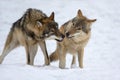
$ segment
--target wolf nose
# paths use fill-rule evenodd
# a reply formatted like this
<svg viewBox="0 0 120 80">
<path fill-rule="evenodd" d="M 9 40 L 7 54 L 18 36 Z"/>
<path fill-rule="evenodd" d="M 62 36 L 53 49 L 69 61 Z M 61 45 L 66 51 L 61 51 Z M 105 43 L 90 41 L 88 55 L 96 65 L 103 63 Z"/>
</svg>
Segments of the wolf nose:
<svg viewBox="0 0 120 80">
<path fill-rule="evenodd" d="M 62 38 L 64 38 L 65 37 L 62 33 Z"/>
<path fill-rule="evenodd" d="M 66 34 L 67 38 L 69 36 L 69 32 L 67 32 Z"/>
</svg>

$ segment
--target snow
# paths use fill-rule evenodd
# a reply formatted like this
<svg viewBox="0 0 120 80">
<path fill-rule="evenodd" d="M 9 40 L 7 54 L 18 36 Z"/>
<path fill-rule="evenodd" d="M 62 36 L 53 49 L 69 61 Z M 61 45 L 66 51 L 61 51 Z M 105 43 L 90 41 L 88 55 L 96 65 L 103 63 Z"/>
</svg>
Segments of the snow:
<svg viewBox="0 0 120 80">
<path fill-rule="evenodd" d="M 29 8 L 35 8 L 40 9 L 48 15 L 50 15 L 53 10 L 55 13 L 55 20 L 59 23 L 59 27 L 62 24 L 75 16 L 76 16 L 77 10 L 80 9 L 82 10 L 83 14 L 89 18 L 95 18 L 98 20 L 93 24 L 92 29 L 92 35 L 90 40 L 88 44 L 85 49 L 84 62 L 84 67 L 83 69 L 77 68 L 79 67 L 74 68 L 70 69 L 71 59 L 71 55 L 67 55 L 67 62 L 66 69 L 59 69 L 58 64 L 58 62 L 52 63 L 48 66 L 43 66 L 44 62 L 44 60 L 42 52 L 39 47 L 38 53 L 35 59 L 35 65 L 33 66 L 26 65 L 25 51 L 23 47 L 20 47 L 14 50 L 7 56 L 2 64 L 0 64 L 0 80 L 52 80 L 120 80 L 120 36 L 119 38 L 120 32 L 120 17 L 119 19 L 120 12 L 119 7 L 120 9 L 120 0 L 93 0 L 95 1 L 87 0 L 37 0 L 1 0 L 0 3 L 0 26 L 1 24 L 0 31 L 0 53 L 2 53 L 6 38 L 13 22 L 14 22 L 21 17 L 28 7 Z M 48 53 L 50 54 L 55 50 L 56 46 L 56 42 L 54 40 L 50 41 L 47 41 L 47 45 Z M 77 65 L 78 66 L 78 62 Z"/>
</svg>

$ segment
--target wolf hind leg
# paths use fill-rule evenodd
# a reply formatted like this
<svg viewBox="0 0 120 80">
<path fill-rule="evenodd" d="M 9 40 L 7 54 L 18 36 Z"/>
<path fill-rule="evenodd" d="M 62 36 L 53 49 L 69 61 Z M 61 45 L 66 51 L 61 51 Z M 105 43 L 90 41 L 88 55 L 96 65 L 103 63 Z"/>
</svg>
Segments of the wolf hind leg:
<svg viewBox="0 0 120 80">
<path fill-rule="evenodd" d="M 0 57 L 0 65 L 2 63 L 4 59 L 8 54 L 8 53 L 14 49 L 15 48 L 19 46 L 19 44 L 17 40 L 15 39 L 14 38 L 14 37 L 11 32 L 10 32 L 7 38 L 3 51 Z"/>
</svg>

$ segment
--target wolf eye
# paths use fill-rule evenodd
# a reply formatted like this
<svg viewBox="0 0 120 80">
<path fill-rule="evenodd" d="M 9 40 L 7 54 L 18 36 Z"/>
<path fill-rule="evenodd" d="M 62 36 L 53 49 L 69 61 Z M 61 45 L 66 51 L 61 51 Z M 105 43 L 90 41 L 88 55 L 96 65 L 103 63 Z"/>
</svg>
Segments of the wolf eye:
<svg viewBox="0 0 120 80">
<path fill-rule="evenodd" d="M 54 32 L 54 29 L 51 29 L 51 32 Z"/>
<path fill-rule="evenodd" d="M 75 29 L 80 30 L 83 28 L 79 26 Z"/>
<path fill-rule="evenodd" d="M 58 24 L 56 22 L 56 28 L 58 28 Z"/>
</svg>

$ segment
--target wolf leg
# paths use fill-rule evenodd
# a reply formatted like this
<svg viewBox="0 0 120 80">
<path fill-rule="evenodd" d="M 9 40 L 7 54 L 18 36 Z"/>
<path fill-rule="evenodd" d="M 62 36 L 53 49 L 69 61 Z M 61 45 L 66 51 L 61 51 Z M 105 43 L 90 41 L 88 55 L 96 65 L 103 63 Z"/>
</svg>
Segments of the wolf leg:
<svg viewBox="0 0 120 80">
<path fill-rule="evenodd" d="M 71 68 L 74 68 L 76 65 L 76 55 L 73 55 L 72 59 Z"/>
<path fill-rule="evenodd" d="M 30 60 L 29 64 L 32 65 L 34 64 L 34 59 L 36 55 L 38 49 L 38 45 L 36 44 L 35 44 L 31 46 L 30 45 L 29 50 Z"/>
<path fill-rule="evenodd" d="M 26 62 L 29 66 L 30 64 L 30 56 L 29 49 L 29 45 L 27 44 L 25 45 L 26 55 L 26 61 L 28 62 Z"/>
<path fill-rule="evenodd" d="M 78 51 L 78 55 L 79 67 L 82 68 L 83 68 L 83 60 L 84 52 L 84 48 L 83 48 Z"/>
<path fill-rule="evenodd" d="M 18 41 L 14 38 L 12 34 L 10 33 L 7 38 L 5 45 L 5 46 L 2 53 L 0 57 L 0 65 L 4 59 L 8 54 L 8 53 L 14 49 L 15 48 L 19 46 L 19 45 Z"/>
<path fill-rule="evenodd" d="M 40 43 L 39 41 L 39 44 L 44 55 L 45 61 L 45 65 L 49 65 L 50 63 L 50 59 L 49 59 L 46 46 L 45 41 L 41 41 Z"/>
<path fill-rule="evenodd" d="M 59 68 L 64 69 L 66 64 L 66 50 L 63 48 L 58 51 L 59 53 Z"/>
</svg>

